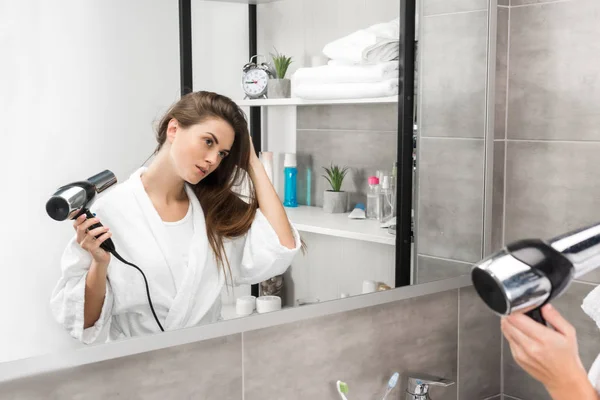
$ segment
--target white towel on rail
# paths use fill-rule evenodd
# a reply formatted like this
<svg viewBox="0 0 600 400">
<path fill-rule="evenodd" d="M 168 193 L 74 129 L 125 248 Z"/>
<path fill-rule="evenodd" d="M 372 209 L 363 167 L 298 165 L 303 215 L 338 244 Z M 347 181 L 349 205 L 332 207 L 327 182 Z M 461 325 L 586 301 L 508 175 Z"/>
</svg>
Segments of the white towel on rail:
<svg viewBox="0 0 600 400">
<path fill-rule="evenodd" d="M 349 99 L 375 98 L 393 96 L 398 94 L 399 82 L 398 78 L 378 82 L 364 83 L 302 83 L 295 86 L 293 96 L 305 99 L 320 100 Z"/>
<path fill-rule="evenodd" d="M 370 65 L 330 65 L 308 68 L 301 68 L 296 71 L 292 78 L 296 85 L 304 83 L 360 83 L 377 82 L 398 77 L 398 61 L 390 61 L 388 62 Z"/>
<path fill-rule="evenodd" d="M 331 59 L 338 60 L 342 60 L 353 63 L 375 63 L 397 59 L 399 55 L 399 18 L 389 22 L 376 24 L 364 29 L 362 29 L 325 45 L 322 52 Z"/>
</svg>

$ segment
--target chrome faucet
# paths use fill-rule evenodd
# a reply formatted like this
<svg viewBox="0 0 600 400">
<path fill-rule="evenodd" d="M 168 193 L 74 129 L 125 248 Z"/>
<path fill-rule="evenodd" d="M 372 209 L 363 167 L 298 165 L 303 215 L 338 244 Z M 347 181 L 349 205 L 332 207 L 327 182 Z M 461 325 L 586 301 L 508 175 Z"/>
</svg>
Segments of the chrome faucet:
<svg viewBox="0 0 600 400">
<path fill-rule="evenodd" d="M 448 387 L 454 384 L 455 382 L 450 380 L 425 374 L 410 373 L 408 379 L 408 385 L 406 391 L 406 400 L 430 400 L 429 391 L 430 386 Z"/>
</svg>

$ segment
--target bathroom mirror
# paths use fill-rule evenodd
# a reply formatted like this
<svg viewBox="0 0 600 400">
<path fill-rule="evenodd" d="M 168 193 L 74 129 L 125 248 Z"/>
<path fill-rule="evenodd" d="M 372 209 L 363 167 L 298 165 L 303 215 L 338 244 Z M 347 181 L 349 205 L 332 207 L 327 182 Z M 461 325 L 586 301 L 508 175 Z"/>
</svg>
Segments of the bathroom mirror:
<svg viewBox="0 0 600 400">
<path fill-rule="evenodd" d="M 273 183 L 282 200 L 284 196 L 284 153 L 296 153 L 298 207 L 285 209 L 307 248 L 296 256 L 284 274 L 256 284 L 224 289 L 217 299 L 222 303 L 215 321 L 245 318 L 235 306 L 241 296 L 275 295 L 281 299 L 282 314 L 289 307 L 312 307 L 316 304 L 458 276 L 465 273 L 487 250 L 486 208 L 489 188 L 487 146 L 491 76 L 488 72 L 490 52 L 488 2 L 478 2 L 478 9 L 461 10 L 447 2 L 398 0 L 359 1 L 309 0 L 258 1 L 251 5 L 237 1 L 130 1 L 74 2 L 63 0 L 49 5 L 43 2 L 6 3 L 1 10 L 0 48 L 7 57 L 0 70 L 2 120 L 8 123 L 0 166 L 4 188 L 1 239 L 3 255 L 0 289 L 3 324 L 0 349 L 0 363 L 85 346 L 59 325 L 48 304 L 61 275 L 61 258 L 74 233 L 71 221 L 56 222 L 48 217 L 44 205 L 58 187 L 110 169 L 121 183 L 148 161 L 156 146 L 155 129 L 160 118 L 185 91 L 215 91 L 233 99 L 247 114 L 255 148 L 273 154 Z M 328 85 L 320 82 L 301 97 L 246 100 L 241 85 L 242 69 L 252 55 L 282 54 L 293 58 L 286 76 L 293 77 L 300 69 L 317 68 L 329 63 L 322 50 L 326 45 L 360 30 L 382 23 L 399 37 L 387 50 L 397 53 L 398 65 L 390 70 L 371 66 L 371 84 L 379 84 L 376 92 L 364 82 L 336 82 L 334 100 L 319 91 Z M 370 176 L 377 176 L 397 190 L 391 199 L 397 214 L 397 228 L 381 227 L 383 221 L 348 218 L 357 203 L 367 204 Z M 349 168 L 340 189 L 348 195 L 344 212 L 334 214 L 323 209 L 329 183 L 323 176 L 331 164 Z M 414 76 L 412 95 L 405 94 L 401 79 Z M 141 277 L 132 269 L 136 290 L 144 291 Z M 400 8 L 416 11 L 415 18 L 402 18 Z M 103 330 L 90 345 L 104 342 L 109 334 Z M 149 313 L 145 297 L 140 299 L 140 310 Z M 406 55 L 406 43 L 417 52 Z M 292 78 L 292 95 L 299 90 Z M 155 327 L 147 326 L 147 334 L 155 333 Z"/>
</svg>

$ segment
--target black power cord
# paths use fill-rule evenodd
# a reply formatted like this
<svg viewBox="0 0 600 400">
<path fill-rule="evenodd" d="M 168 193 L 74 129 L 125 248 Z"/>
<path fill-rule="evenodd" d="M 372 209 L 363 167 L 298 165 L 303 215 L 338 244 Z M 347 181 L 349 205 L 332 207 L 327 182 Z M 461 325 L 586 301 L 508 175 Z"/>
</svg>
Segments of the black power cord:
<svg viewBox="0 0 600 400">
<path fill-rule="evenodd" d="M 151 297 L 147 280 L 145 275 L 143 271 L 138 267 L 132 263 L 127 261 L 120 256 L 116 250 L 112 250 L 111 252 L 117 259 L 126 264 L 135 268 L 141 273 L 144 280 L 148 301 L 153 315 L 161 331 L 164 332 L 164 329 L 159 320 L 156 314 Z"/>
</svg>

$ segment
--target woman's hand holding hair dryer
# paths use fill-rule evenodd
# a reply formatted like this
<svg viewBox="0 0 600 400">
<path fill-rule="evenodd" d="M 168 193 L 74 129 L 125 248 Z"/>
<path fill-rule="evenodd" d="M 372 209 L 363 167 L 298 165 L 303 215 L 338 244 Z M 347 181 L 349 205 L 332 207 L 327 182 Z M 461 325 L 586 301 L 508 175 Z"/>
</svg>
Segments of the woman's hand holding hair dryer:
<svg viewBox="0 0 600 400">
<path fill-rule="evenodd" d="M 84 250 L 88 251 L 95 261 L 99 264 L 104 266 L 108 266 L 110 259 L 110 254 L 99 246 L 106 240 L 113 235 L 105 225 L 91 230 L 87 230 L 93 225 L 100 222 L 98 218 L 93 218 L 87 219 L 85 214 L 81 214 L 74 222 L 73 226 L 77 233 L 77 242 Z"/>
<path fill-rule="evenodd" d="M 82 248 L 90 253 L 93 259 L 86 277 L 84 309 L 84 330 L 93 326 L 100 317 L 102 310 L 106 293 L 106 285 L 107 271 L 111 255 L 99 246 L 112 235 L 108 227 L 103 226 L 90 230 L 87 229 L 93 225 L 100 222 L 98 218 L 93 218 L 87 219 L 85 213 L 74 221 L 74 227 L 77 233 L 77 241 Z"/>
<path fill-rule="evenodd" d="M 508 342 L 515 361 L 528 373 L 543 384 L 553 400 L 599 400 L 598 396 L 590 381 L 579 357 L 576 333 L 575 328 L 559 314 L 555 308 L 548 304 L 542 308 L 543 317 L 556 329 L 547 327 L 522 314 L 514 314 L 502 319 L 502 331 Z"/>
</svg>

